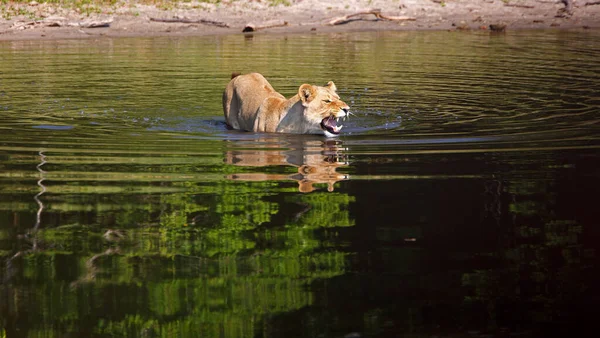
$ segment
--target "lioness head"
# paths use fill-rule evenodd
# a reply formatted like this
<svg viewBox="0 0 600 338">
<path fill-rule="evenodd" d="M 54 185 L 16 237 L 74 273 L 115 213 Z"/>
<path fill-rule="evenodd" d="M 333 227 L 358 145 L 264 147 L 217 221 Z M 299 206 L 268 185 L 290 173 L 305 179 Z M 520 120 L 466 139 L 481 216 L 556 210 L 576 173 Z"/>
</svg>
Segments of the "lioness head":
<svg viewBox="0 0 600 338">
<path fill-rule="evenodd" d="M 305 119 L 312 124 L 319 127 L 314 129 L 320 128 L 325 135 L 331 137 L 339 134 L 343 126 L 338 124 L 340 118 L 345 119 L 349 113 L 349 107 L 345 102 L 341 101 L 339 96 L 336 92 L 337 88 L 331 80 L 325 87 L 304 84 L 299 87 L 298 94 L 302 103 L 305 108 L 304 113 Z"/>
</svg>

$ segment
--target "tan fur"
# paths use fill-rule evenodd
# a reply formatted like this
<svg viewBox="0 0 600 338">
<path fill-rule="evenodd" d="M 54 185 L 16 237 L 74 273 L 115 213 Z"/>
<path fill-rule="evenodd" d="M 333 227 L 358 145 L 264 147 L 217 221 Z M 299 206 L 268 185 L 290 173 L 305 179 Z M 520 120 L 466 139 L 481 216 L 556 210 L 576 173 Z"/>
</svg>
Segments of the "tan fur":
<svg viewBox="0 0 600 338">
<path fill-rule="evenodd" d="M 229 126 L 235 129 L 258 132 L 270 132 L 304 134 L 322 134 L 333 136 L 325 131 L 321 125 L 322 120 L 331 116 L 335 118 L 346 117 L 349 109 L 348 105 L 341 100 L 337 94 L 335 84 L 331 81 L 323 87 L 306 84 L 301 85 L 298 89 L 298 94 L 288 99 L 277 92 L 261 74 L 253 73 L 244 75 L 233 74 L 232 79 L 227 86 L 223 95 L 223 108 L 226 121 Z"/>
</svg>

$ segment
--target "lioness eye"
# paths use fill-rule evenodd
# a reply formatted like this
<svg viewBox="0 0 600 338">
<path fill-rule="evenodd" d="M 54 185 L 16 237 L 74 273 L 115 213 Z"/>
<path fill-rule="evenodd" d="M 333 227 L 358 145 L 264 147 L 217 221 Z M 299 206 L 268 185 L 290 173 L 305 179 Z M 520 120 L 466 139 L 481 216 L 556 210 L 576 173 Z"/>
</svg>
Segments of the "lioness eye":
<svg viewBox="0 0 600 338">
<path fill-rule="evenodd" d="M 324 102 L 329 103 L 333 102 L 331 101 L 333 100 L 327 99 L 325 100 L 324 101 Z"/>
</svg>

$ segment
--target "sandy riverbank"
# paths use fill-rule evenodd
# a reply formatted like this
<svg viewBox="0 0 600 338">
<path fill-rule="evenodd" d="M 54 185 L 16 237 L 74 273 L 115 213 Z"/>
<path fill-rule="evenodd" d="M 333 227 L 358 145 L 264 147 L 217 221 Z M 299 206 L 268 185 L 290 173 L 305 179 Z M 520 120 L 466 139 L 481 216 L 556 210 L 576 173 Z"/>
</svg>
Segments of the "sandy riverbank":
<svg viewBox="0 0 600 338">
<path fill-rule="evenodd" d="M 505 25 L 507 30 L 520 29 L 600 29 L 600 3 L 595 0 L 572 0 L 571 10 L 566 10 L 565 2 L 552 0 L 341 0 L 334 1 L 298 0 L 277 1 L 265 0 L 179 1 L 158 1 L 154 4 L 150 1 L 118 0 L 116 4 L 88 7 L 59 6 L 35 1 L 25 4 L 11 3 L 3 4 L 2 13 L 4 18 L 0 20 L 0 40 L 52 39 L 104 37 L 167 36 L 184 36 L 226 34 L 241 34 L 244 28 L 250 23 L 262 33 L 302 32 L 334 32 L 380 30 L 489 30 L 490 25 Z M 332 19 L 374 8 L 379 9 L 387 20 L 368 14 L 351 17 L 342 24 L 330 25 Z M 160 22 L 155 19 L 179 20 L 187 22 Z M 260 28 L 267 25 L 284 25 L 278 27 Z"/>
</svg>

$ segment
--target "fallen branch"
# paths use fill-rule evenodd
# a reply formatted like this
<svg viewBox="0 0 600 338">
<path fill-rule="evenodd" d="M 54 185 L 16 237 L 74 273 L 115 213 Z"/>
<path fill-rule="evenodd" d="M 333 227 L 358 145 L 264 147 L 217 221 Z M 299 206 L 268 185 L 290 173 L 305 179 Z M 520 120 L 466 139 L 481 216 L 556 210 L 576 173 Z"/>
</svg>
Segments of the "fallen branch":
<svg viewBox="0 0 600 338">
<path fill-rule="evenodd" d="M 42 22 L 38 21 L 33 21 L 31 22 L 17 22 L 13 23 L 10 27 L 10 29 L 14 29 L 19 30 L 23 29 L 32 28 L 36 25 L 38 25 Z"/>
<path fill-rule="evenodd" d="M 69 26 L 73 26 L 83 28 L 98 28 L 109 27 L 113 20 L 111 19 L 99 21 L 92 21 L 76 22 L 72 22 L 66 24 Z M 59 24 L 58 23 L 52 23 L 57 25 L 55 26 L 59 26 Z"/>
<path fill-rule="evenodd" d="M 250 23 L 246 24 L 242 31 L 243 32 L 252 32 L 256 31 L 260 29 L 272 28 L 279 27 L 287 26 L 290 24 L 286 21 L 278 21 L 276 22 L 268 23 L 258 26 L 252 23 Z"/>
<path fill-rule="evenodd" d="M 599 5 L 600 5 L 600 1 L 597 1 L 593 2 L 588 2 L 584 5 L 586 6 Z"/>
<path fill-rule="evenodd" d="M 90 28 L 96 28 L 109 27 L 113 20 L 112 18 L 106 20 L 94 21 L 71 22 L 67 22 L 62 18 L 47 18 L 49 19 L 35 21 L 25 22 L 16 22 L 9 28 L 19 30 L 40 27 L 63 27 L 67 26 L 71 27 Z"/>
<path fill-rule="evenodd" d="M 387 16 L 382 14 L 380 9 L 371 9 L 367 10 L 332 19 L 328 23 L 328 25 L 337 25 L 344 24 L 350 21 L 350 18 L 357 16 L 364 15 L 373 14 L 378 19 L 390 21 L 413 21 L 417 19 L 413 17 L 399 16 Z"/>
<path fill-rule="evenodd" d="M 173 23 L 181 23 L 198 24 L 202 24 L 211 25 L 224 28 L 229 28 L 230 26 L 226 23 L 217 21 L 202 19 L 196 20 L 192 20 L 184 18 L 178 18 L 168 19 L 156 18 L 150 17 L 150 21 L 158 22 Z"/>
</svg>

